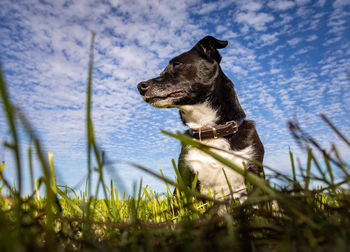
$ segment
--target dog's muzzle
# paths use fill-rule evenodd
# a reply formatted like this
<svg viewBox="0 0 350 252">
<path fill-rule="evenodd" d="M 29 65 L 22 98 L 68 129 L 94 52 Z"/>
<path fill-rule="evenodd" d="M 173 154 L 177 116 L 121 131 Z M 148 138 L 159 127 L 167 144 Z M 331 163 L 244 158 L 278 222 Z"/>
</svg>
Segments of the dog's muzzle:
<svg viewBox="0 0 350 252">
<path fill-rule="evenodd" d="M 138 90 L 143 97 L 149 88 L 150 86 L 150 83 L 146 81 L 142 81 L 144 82 L 140 82 L 137 86 Z"/>
</svg>

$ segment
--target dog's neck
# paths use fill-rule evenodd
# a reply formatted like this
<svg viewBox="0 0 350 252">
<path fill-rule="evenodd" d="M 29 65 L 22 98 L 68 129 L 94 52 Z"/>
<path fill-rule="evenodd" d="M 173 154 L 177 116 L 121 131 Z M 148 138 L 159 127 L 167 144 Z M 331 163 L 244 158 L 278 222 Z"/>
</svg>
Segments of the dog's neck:
<svg viewBox="0 0 350 252">
<path fill-rule="evenodd" d="M 215 126 L 219 120 L 218 115 L 218 111 L 212 107 L 208 101 L 206 101 L 200 104 L 191 105 L 187 105 L 181 106 L 181 108 L 180 115 L 183 122 L 189 127 L 193 129 L 195 128 L 210 127 Z"/>
<path fill-rule="evenodd" d="M 180 115 L 183 122 L 189 127 L 193 129 L 196 128 L 211 127 L 220 124 L 225 124 L 226 122 L 233 121 L 240 122 L 245 118 L 245 114 L 238 100 L 238 98 L 233 87 L 233 84 L 222 72 L 221 79 L 217 79 L 215 83 L 213 84 L 214 88 L 213 93 L 209 95 L 204 101 L 198 104 L 192 105 L 186 105 L 180 106 Z"/>
</svg>

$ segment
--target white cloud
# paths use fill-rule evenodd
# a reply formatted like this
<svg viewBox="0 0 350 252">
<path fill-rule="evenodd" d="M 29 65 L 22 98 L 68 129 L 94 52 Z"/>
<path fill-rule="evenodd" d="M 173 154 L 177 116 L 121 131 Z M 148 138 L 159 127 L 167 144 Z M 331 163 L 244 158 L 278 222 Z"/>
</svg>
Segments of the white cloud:
<svg viewBox="0 0 350 252">
<path fill-rule="evenodd" d="M 339 35 L 338 37 L 336 37 L 326 40 L 323 44 L 324 46 L 328 46 L 329 45 L 337 42 L 341 40 L 342 39 Z"/>
<path fill-rule="evenodd" d="M 223 25 L 220 25 L 216 26 L 216 33 L 220 33 L 219 34 L 227 31 L 227 27 Z"/>
<path fill-rule="evenodd" d="M 204 15 L 208 14 L 214 11 L 219 11 L 227 7 L 235 1 L 222 1 L 218 2 L 214 1 L 216 2 L 203 3 L 199 2 L 199 6 L 196 6 L 196 8 L 194 12 L 197 14 Z"/>
<path fill-rule="evenodd" d="M 295 46 L 301 42 L 303 40 L 300 38 L 293 38 L 291 39 L 286 42 L 290 45 L 294 47 Z"/>
<path fill-rule="evenodd" d="M 331 14 L 328 21 L 329 31 L 329 33 L 341 34 L 346 30 L 348 29 L 348 18 L 349 14 L 340 7 L 341 8 L 335 8 Z"/>
<path fill-rule="evenodd" d="M 263 3 L 258 1 L 243 1 L 239 2 L 240 4 L 240 8 L 243 10 L 253 11 L 255 12 L 259 10 L 263 7 Z"/>
<path fill-rule="evenodd" d="M 270 73 L 271 74 L 276 74 L 281 72 L 283 70 L 276 68 L 271 68 Z"/>
<path fill-rule="evenodd" d="M 228 31 L 224 33 L 225 38 L 229 39 L 233 39 L 239 36 L 240 36 L 240 34 L 235 32 L 229 31 Z"/>
<path fill-rule="evenodd" d="M 333 3 L 333 7 L 336 8 L 340 8 L 350 4 L 350 2 L 347 0 L 337 0 Z"/>
<path fill-rule="evenodd" d="M 310 42 L 318 39 L 318 36 L 314 34 L 310 35 L 306 38 L 307 43 L 308 42 Z"/>
<path fill-rule="evenodd" d="M 278 33 L 276 32 L 277 33 L 269 34 L 263 34 L 260 38 L 262 41 L 264 46 L 266 45 L 270 45 L 276 43 L 278 40 Z"/>
<path fill-rule="evenodd" d="M 317 5 L 321 7 L 323 7 L 325 5 L 326 1 L 327 0 L 318 0 Z"/>
<path fill-rule="evenodd" d="M 308 48 L 303 48 L 299 49 L 298 51 L 296 51 L 294 55 L 299 55 L 304 54 L 310 51 L 310 49 Z"/>
<path fill-rule="evenodd" d="M 304 5 L 310 2 L 310 0 L 295 0 L 296 4 L 299 5 Z"/>
<path fill-rule="evenodd" d="M 266 24 L 272 22 L 274 19 L 275 18 L 271 15 L 266 13 L 260 12 L 261 13 L 249 12 L 240 12 L 236 14 L 235 20 L 239 23 L 246 24 L 252 27 L 256 30 L 259 31 L 263 31 L 267 29 Z"/>
<path fill-rule="evenodd" d="M 284 0 L 278 0 L 276 1 L 270 1 L 268 2 L 268 6 L 273 9 L 281 11 L 285 11 L 289 9 L 294 7 L 295 5 L 296 4 L 292 1 Z"/>
</svg>

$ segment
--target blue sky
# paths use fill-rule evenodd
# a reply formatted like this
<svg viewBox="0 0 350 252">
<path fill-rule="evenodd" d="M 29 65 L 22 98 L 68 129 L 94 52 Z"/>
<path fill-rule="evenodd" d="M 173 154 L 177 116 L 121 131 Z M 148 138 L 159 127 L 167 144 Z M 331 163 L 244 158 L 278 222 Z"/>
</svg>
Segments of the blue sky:
<svg viewBox="0 0 350 252">
<path fill-rule="evenodd" d="M 95 56 L 93 82 L 93 115 L 98 142 L 114 165 L 106 177 L 116 179 L 116 171 L 129 190 L 133 182 L 143 177 L 144 183 L 159 191 L 164 191 L 164 186 L 158 181 L 118 161 L 123 160 L 136 162 L 157 171 L 161 168 L 168 177 L 175 176 L 171 166 L 171 158 L 177 159 L 180 149 L 179 142 L 161 134 L 160 129 L 175 131 L 185 129 L 178 117 L 176 109 L 156 109 L 143 102 L 136 89 L 137 82 L 157 76 L 167 64 L 169 59 L 190 48 L 207 33 L 230 42 L 222 51 L 222 69 L 234 83 L 241 103 L 247 114 L 247 118 L 254 120 L 266 151 L 265 163 L 281 171 L 290 172 L 288 147 L 303 159 L 286 126 L 287 119 L 297 118 L 306 131 L 310 133 L 326 147 L 335 142 L 346 159 L 350 160 L 350 153 L 319 117 L 319 113 L 323 112 L 334 122 L 345 135 L 350 136 L 350 0 L 328 1 L 291 0 L 273 1 L 209 1 L 193 0 L 163 1 L 159 0 L 111 1 L 14 1 L 2 0 L 0 4 L 0 59 L 13 102 L 22 108 L 33 124 L 48 150 L 53 151 L 60 184 L 76 185 L 86 174 L 85 107 L 85 95 L 91 30 L 96 32 Z M 11 152 L 0 146 L 0 161 L 6 160 L 5 176 L 12 182 L 15 178 L 14 168 Z M 0 116 L 0 138 L 2 142 L 10 139 L 2 110 Z M 28 140 L 23 136 L 22 147 L 24 151 L 28 148 Z M 36 167 L 36 176 L 40 175 Z"/>
</svg>

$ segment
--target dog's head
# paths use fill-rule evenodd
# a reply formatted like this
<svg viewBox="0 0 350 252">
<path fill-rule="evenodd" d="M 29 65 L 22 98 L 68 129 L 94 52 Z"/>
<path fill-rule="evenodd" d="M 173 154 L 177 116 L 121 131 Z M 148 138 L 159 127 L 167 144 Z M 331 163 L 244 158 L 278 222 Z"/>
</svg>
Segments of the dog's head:
<svg viewBox="0 0 350 252">
<path fill-rule="evenodd" d="M 138 85 L 138 90 L 145 101 L 151 105 L 157 107 L 168 107 L 195 104 L 205 100 L 210 92 L 214 87 L 215 80 L 219 74 L 221 57 L 217 49 L 221 49 L 226 47 L 229 42 L 219 40 L 211 36 L 207 36 L 202 39 L 190 50 L 177 56 L 170 60 L 168 65 L 163 71 L 160 76 L 150 80 L 141 82 Z"/>
</svg>

